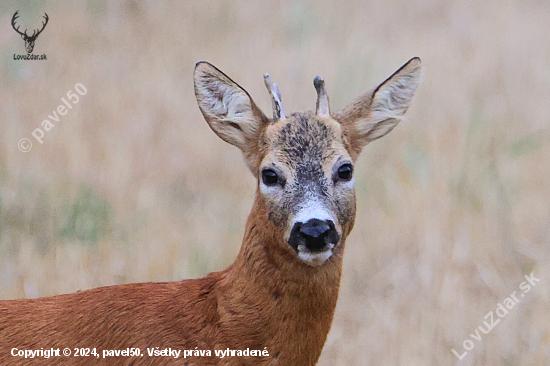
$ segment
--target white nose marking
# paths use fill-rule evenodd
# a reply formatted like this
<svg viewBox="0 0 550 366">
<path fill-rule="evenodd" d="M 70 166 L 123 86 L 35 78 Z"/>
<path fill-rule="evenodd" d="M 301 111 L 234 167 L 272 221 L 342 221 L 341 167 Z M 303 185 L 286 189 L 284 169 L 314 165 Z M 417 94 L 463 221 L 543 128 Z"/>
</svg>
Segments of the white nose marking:
<svg viewBox="0 0 550 366">
<path fill-rule="evenodd" d="M 322 221 L 331 221 L 337 226 L 337 222 L 334 216 L 331 211 L 329 211 L 323 203 L 316 199 L 314 199 L 305 202 L 299 209 L 292 221 L 288 226 L 285 235 L 285 240 L 288 241 L 290 237 L 291 232 L 293 228 L 296 223 L 305 223 L 312 219 L 316 219 Z"/>
<path fill-rule="evenodd" d="M 295 215 L 293 224 L 300 222 L 300 223 L 304 223 L 312 219 L 316 219 L 322 221 L 326 221 L 330 220 L 335 222 L 334 218 L 332 214 L 322 203 L 317 200 L 311 200 L 302 205 L 296 215 Z"/>
<path fill-rule="evenodd" d="M 309 220 L 316 219 L 322 221 L 332 221 L 337 226 L 337 222 L 332 212 L 318 199 L 311 199 L 305 201 L 300 207 L 287 229 L 285 238 L 288 242 L 293 227 L 298 223 L 306 224 Z M 297 246 L 297 255 L 303 262 L 311 266 L 319 266 L 325 263 L 333 254 L 333 249 L 335 245 L 331 243 L 327 245 L 325 249 L 321 252 L 311 252 L 305 245 L 301 244 Z"/>
</svg>

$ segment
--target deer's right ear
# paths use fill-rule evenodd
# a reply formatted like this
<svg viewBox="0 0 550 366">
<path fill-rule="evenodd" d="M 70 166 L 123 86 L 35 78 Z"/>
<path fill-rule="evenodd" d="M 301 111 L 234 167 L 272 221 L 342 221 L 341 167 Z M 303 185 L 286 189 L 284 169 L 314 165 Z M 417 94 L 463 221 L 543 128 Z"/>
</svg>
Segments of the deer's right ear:
<svg viewBox="0 0 550 366">
<path fill-rule="evenodd" d="M 199 107 L 204 117 L 211 128 L 221 139 L 241 149 L 247 158 L 251 153 L 251 149 L 255 146 L 261 126 L 267 122 L 267 118 L 254 102 L 246 91 L 217 68 L 206 62 L 200 62 L 195 65 L 194 79 L 195 93 Z"/>
<path fill-rule="evenodd" d="M 333 114 L 333 118 L 341 123 L 353 151 L 357 156 L 365 145 L 389 133 L 402 119 L 410 104 L 421 78 L 421 63 L 419 58 L 415 57 L 410 60 L 373 91 L 362 95 L 341 110 Z"/>
</svg>

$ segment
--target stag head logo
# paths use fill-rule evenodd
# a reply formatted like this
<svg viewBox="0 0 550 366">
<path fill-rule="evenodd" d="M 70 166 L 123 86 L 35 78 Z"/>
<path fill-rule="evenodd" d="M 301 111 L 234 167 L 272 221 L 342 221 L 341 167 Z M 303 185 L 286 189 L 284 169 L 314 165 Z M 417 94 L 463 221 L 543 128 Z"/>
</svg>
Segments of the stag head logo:
<svg viewBox="0 0 550 366">
<path fill-rule="evenodd" d="M 19 16 L 17 10 L 12 19 L 12 26 L 17 33 L 19 33 L 25 42 L 25 47 L 28 54 L 32 53 L 34 46 L 36 40 L 38 36 L 44 29 L 47 24 L 49 19 L 47 14 L 44 15 L 45 20 L 40 30 L 35 29 L 30 37 L 27 33 L 27 29 L 22 33 L 19 29 L 19 25 L 16 29 L 16 20 Z"/>
</svg>

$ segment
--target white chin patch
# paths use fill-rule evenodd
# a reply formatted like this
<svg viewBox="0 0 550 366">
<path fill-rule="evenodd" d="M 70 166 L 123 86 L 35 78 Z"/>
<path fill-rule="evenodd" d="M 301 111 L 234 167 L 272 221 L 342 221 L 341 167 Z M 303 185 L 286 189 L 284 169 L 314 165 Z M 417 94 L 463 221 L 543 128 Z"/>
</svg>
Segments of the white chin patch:
<svg viewBox="0 0 550 366">
<path fill-rule="evenodd" d="M 321 266 L 324 262 L 330 258 L 333 253 L 332 249 L 328 248 L 321 252 L 311 252 L 306 249 L 302 250 L 301 244 L 298 249 L 298 257 L 307 264 L 313 266 Z"/>
</svg>

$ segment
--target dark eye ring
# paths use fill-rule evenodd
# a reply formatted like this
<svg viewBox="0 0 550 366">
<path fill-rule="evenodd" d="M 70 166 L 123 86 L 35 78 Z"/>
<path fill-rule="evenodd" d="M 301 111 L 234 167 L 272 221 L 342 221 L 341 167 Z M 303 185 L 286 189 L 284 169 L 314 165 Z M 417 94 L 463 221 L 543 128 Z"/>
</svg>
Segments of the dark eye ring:
<svg viewBox="0 0 550 366">
<path fill-rule="evenodd" d="M 343 164 L 338 170 L 338 179 L 343 181 L 347 181 L 351 180 L 353 171 L 352 165 L 348 163 L 349 164 Z"/>
<path fill-rule="evenodd" d="M 264 169 L 262 172 L 262 180 L 265 185 L 270 186 L 276 185 L 279 181 L 278 175 L 277 174 L 274 170 L 270 169 Z"/>
</svg>

